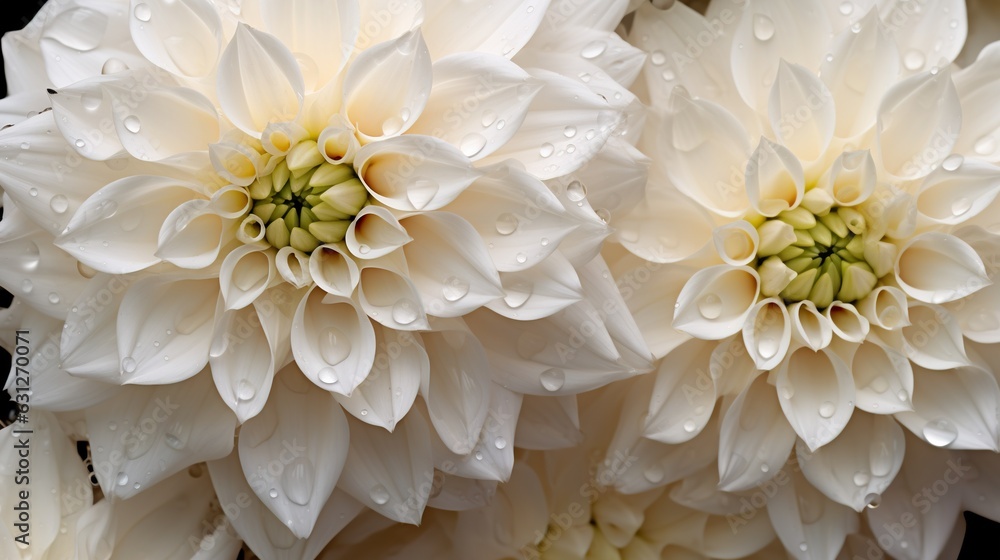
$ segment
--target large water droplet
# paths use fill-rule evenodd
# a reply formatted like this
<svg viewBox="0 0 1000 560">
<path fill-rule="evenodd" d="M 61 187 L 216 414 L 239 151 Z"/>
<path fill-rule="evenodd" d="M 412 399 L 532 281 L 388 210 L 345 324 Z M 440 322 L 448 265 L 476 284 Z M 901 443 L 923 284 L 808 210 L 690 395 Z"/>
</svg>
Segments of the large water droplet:
<svg viewBox="0 0 1000 560">
<path fill-rule="evenodd" d="M 342 331 L 335 327 L 330 327 L 321 333 L 319 344 L 322 357 L 329 365 L 336 365 L 342 362 L 350 355 L 351 349 L 351 342 L 347 335 Z"/>
<path fill-rule="evenodd" d="M 758 354 L 765 359 L 770 359 L 777 353 L 779 346 L 779 339 L 775 336 L 769 333 L 760 338 L 757 345 Z"/>
<path fill-rule="evenodd" d="M 567 198 L 574 202 L 582 201 L 587 195 L 586 187 L 579 181 L 572 181 L 567 186 L 566 190 Z"/>
<path fill-rule="evenodd" d="M 483 135 L 476 133 L 470 133 L 463 137 L 459 146 L 463 154 L 468 157 L 472 157 L 480 153 L 486 145 L 487 141 Z"/>
<path fill-rule="evenodd" d="M 710 293 L 705 295 L 699 300 L 698 305 L 699 312 L 705 319 L 712 320 L 717 318 L 721 315 L 722 309 L 722 299 L 716 294 Z"/>
<path fill-rule="evenodd" d="M 666 56 L 664 52 L 659 50 L 657 50 L 651 53 L 650 60 L 653 65 L 658 66 L 663 65 L 666 61 Z"/>
<path fill-rule="evenodd" d="M 960 216 L 966 213 L 971 209 L 973 204 L 971 199 L 966 197 L 959 197 L 951 202 L 951 211 L 954 216 Z"/>
<path fill-rule="evenodd" d="M 915 71 L 922 69 L 925 64 L 926 60 L 924 53 L 915 49 L 911 49 L 904 55 L 903 60 L 904 65 L 908 70 Z"/>
<path fill-rule="evenodd" d="M 107 60 L 102 67 L 102 74 L 104 75 L 115 74 L 129 69 L 126 63 L 117 58 L 112 57 Z"/>
<path fill-rule="evenodd" d="M 452 302 L 458 301 L 468 294 L 470 287 L 469 282 L 454 276 L 450 276 L 445 282 L 442 288 L 442 294 L 445 300 Z"/>
<path fill-rule="evenodd" d="M 387 490 L 380 484 L 378 484 L 370 490 L 369 496 L 374 503 L 378 505 L 382 505 L 386 504 L 390 500 L 390 496 Z"/>
<path fill-rule="evenodd" d="M 774 36 L 775 30 L 775 26 L 773 20 L 768 16 L 761 14 L 754 15 L 753 24 L 753 33 L 756 38 L 761 41 L 769 41 Z"/>
<path fill-rule="evenodd" d="M 564 128 L 564 136 L 568 138 L 572 138 L 573 137 L 577 134 L 577 130 L 575 126 L 569 125 Z"/>
<path fill-rule="evenodd" d="M 66 196 L 60 194 L 52 197 L 50 201 L 50 207 L 52 211 L 58 214 L 62 214 L 66 212 L 69 206 L 69 202 Z"/>
<path fill-rule="evenodd" d="M 17 261 L 21 270 L 25 272 L 33 272 L 37 269 L 40 262 L 40 250 L 38 246 L 35 242 L 29 240 L 24 243 L 23 247 L 17 254 Z M 32 291 L 28 288 L 27 292 Z"/>
<path fill-rule="evenodd" d="M 506 439 L 501 436 L 497 436 L 494 441 L 494 444 L 496 448 L 501 450 L 506 448 L 507 444 L 507 443 Z"/>
<path fill-rule="evenodd" d="M 137 362 L 131 357 L 127 357 L 122 360 L 122 370 L 126 373 L 132 374 L 136 370 L 137 366 Z"/>
<path fill-rule="evenodd" d="M 291 462 L 284 470 L 282 474 L 282 484 L 285 495 L 293 503 L 303 506 L 309 503 L 313 489 L 315 474 L 313 465 L 306 457 L 298 457 Z"/>
<path fill-rule="evenodd" d="M 135 115 L 130 115 L 124 119 L 123 123 L 126 129 L 127 130 L 132 133 L 136 133 L 140 132 L 141 128 L 141 123 L 139 119 Z"/>
<path fill-rule="evenodd" d="M 692 419 L 687 419 L 682 426 L 685 431 L 689 433 L 694 432 L 697 427 L 696 422 Z"/>
<path fill-rule="evenodd" d="M 432 201 L 439 191 L 439 183 L 433 180 L 426 178 L 417 178 L 407 187 L 407 197 L 411 204 L 418 210 L 422 210 Z"/>
<path fill-rule="evenodd" d="M 554 152 L 554 146 L 550 143 L 547 142 L 542 144 L 539 153 L 542 158 L 547 158 L 551 156 Z"/>
<path fill-rule="evenodd" d="M 408 325 L 413 323 L 418 317 L 417 306 L 414 302 L 406 298 L 400 298 L 394 305 L 392 309 L 392 316 L 393 320 L 402 325 Z"/>
<path fill-rule="evenodd" d="M 26 294 L 30 294 L 33 290 L 34 286 L 32 281 L 29 279 L 23 279 L 21 285 L 22 291 Z"/>
<path fill-rule="evenodd" d="M 922 431 L 925 440 L 935 446 L 942 447 L 949 445 L 956 440 L 958 436 L 958 432 L 955 426 L 948 420 L 943 418 L 928 422 L 924 427 Z"/>
<path fill-rule="evenodd" d="M 853 13 L 854 9 L 854 4 L 850 2 L 846 1 L 839 4 L 839 11 L 842 15 L 847 16 Z"/>
<path fill-rule="evenodd" d="M 236 396 L 239 401 L 250 401 L 255 395 L 256 391 L 253 385 L 247 379 L 241 379 L 237 385 Z"/>
<path fill-rule="evenodd" d="M 321 382 L 327 384 L 333 384 L 337 382 L 338 378 L 334 369 L 329 367 L 325 367 L 320 370 L 318 374 L 318 377 Z"/>
<path fill-rule="evenodd" d="M 135 18 L 143 22 L 148 22 L 151 18 L 151 10 L 149 6 L 145 3 L 141 3 L 136 5 L 134 9 L 134 14 Z"/>
<path fill-rule="evenodd" d="M 859 487 L 863 487 L 867 485 L 871 479 L 869 473 L 862 471 L 857 471 L 853 477 L 853 481 L 855 485 Z"/>
<path fill-rule="evenodd" d="M 518 225 L 518 221 L 517 217 L 510 213 L 502 213 L 497 217 L 496 226 L 497 232 L 501 235 L 509 235 L 515 232 Z"/>
<path fill-rule="evenodd" d="M 825 401 L 820 405 L 819 410 L 819 415 L 824 418 L 828 418 L 832 417 L 836 410 L 836 407 L 833 402 L 829 401 Z"/>
<path fill-rule="evenodd" d="M 586 59 L 592 59 L 597 57 L 604 53 L 607 47 L 606 41 L 601 40 L 595 40 L 584 46 L 581 52 L 581 56 Z"/>
<path fill-rule="evenodd" d="M 119 472 L 116 478 L 116 483 L 120 486 L 124 486 L 128 483 L 129 479 L 128 475 L 123 472 Z"/>
<path fill-rule="evenodd" d="M 389 136 L 397 134 L 402 128 L 405 123 L 400 116 L 394 115 L 382 122 L 382 132 L 384 136 Z"/>
<path fill-rule="evenodd" d="M 562 388 L 565 382 L 565 373 L 562 369 L 556 368 L 550 368 L 541 373 L 540 380 L 542 387 L 548 391 L 557 391 Z"/>
<path fill-rule="evenodd" d="M 491 126 L 495 122 L 497 118 L 497 114 L 493 111 L 487 110 L 482 115 L 481 123 L 484 128 Z"/>
<path fill-rule="evenodd" d="M 96 111 L 101 105 L 103 100 L 101 96 L 97 94 L 91 93 L 86 93 L 81 96 L 81 104 L 83 108 L 89 111 Z"/>
<path fill-rule="evenodd" d="M 646 467 L 643 471 L 643 475 L 649 483 L 657 484 L 663 480 L 664 476 L 664 469 L 658 464 L 654 463 Z"/>
<path fill-rule="evenodd" d="M 504 298 L 505 303 L 511 308 L 516 309 L 524 305 L 531 296 L 533 292 L 533 283 L 526 281 L 518 281 L 505 288 L 506 294 Z"/>
<path fill-rule="evenodd" d="M 952 154 L 945 159 L 942 163 L 942 168 L 948 171 L 954 171 L 958 169 L 962 165 L 964 161 L 964 157 L 959 154 Z"/>
</svg>

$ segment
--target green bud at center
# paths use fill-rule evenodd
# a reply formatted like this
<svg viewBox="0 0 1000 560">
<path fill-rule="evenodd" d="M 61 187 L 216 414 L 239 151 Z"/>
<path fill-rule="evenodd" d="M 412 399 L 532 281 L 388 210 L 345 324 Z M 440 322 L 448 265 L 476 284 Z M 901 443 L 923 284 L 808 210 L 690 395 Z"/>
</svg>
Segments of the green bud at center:
<svg viewBox="0 0 1000 560">
<path fill-rule="evenodd" d="M 252 212 L 265 223 L 265 240 L 277 250 L 289 245 L 308 254 L 321 244 L 338 242 L 343 240 L 352 220 L 368 202 L 368 193 L 350 164 L 331 164 L 323 158 L 314 141 L 308 140 L 297 144 L 277 164 L 271 174 L 255 180 L 248 188 L 253 204 Z"/>
<path fill-rule="evenodd" d="M 810 300 L 821 310 L 835 301 L 849 303 L 865 297 L 876 285 L 882 273 L 878 275 L 866 258 L 865 235 L 867 231 L 865 215 L 850 207 L 824 208 L 820 216 L 801 206 L 760 223 L 757 229 L 760 240 L 755 264 L 761 279 L 761 293 L 767 297 L 781 297 L 788 303 Z M 868 256 L 881 247 L 877 242 L 868 248 Z"/>
</svg>

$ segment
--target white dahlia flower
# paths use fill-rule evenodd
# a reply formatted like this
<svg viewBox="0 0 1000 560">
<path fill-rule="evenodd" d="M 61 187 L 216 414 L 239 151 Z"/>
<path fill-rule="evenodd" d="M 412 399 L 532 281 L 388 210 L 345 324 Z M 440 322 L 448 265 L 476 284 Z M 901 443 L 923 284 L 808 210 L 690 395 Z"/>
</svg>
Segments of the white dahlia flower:
<svg viewBox="0 0 1000 560">
<path fill-rule="evenodd" d="M 653 107 L 640 147 L 654 161 L 643 202 L 624 218 L 607 253 L 615 276 L 661 366 L 637 392 L 635 417 L 621 422 L 622 437 L 718 449 L 716 484 L 722 492 L 745 492 L 774 479 L 792 452 L 801 466 L 803 484 L 794 486 L 800 499 L 771 512 L 775 530 L 791 556 L 832 559 L 857 522 L 856 514 L 884 497 L 904 462 L 904 448 L 921 461 L 916 441 L 951 450 L 999 450 L 1000 395 L 995 345 L 1000 339 L 996 277 L 1000 244 L 995 197 L 1000 190 L 1000 122 L 992 102 L 1000 60 L 1000 44 L 989 45 L 968 69 L 951 66 L 966 36 L 966 8 L 962 1 L 893 2 L 752 0 L 745 3 L 711 2 L 704 17 L 678 2 L 665 11 L 644 4 L 635 15 L 628 39 L 649 53 L 639 90 Z M 892 554 L 908 558 L 935 558 L 944 542 L 935 540 L 907 548 L 896 540 Z"/>
<path fill-rule="evenodd" d="M 263 557 L 312 557 L 364 505 L 397 522 L 419 522 L 436 468 L 459 481 L 506 481 L 513 465 L 515 425 L 521 410 L 543 417 L 570 395 L 651 369 L 651 356 L 598 251 L 613 222 L 639 200 L 648 161 L 631 146 L 641 131 L 642 107 L 629 89 L 645 57 L 614 32 L 629 2 L 475 1 L 75 0 L 49 2 L 25 30 L 3 40 L 11 96 L 0 103 L 10 126 L 0 132 L 0 175 L 5 207 L 0 229 L 0 284 L 16 296 L 1 318 L 4 329 L 32 332 L 32 407 L 73 412 L 73 437 L 88 440 L 103 496 L 132 501 L 171 482 L 200 496 L 208 486 L 179 474 L 204 461 L 218 496 L 216 503 L 251 549 Z"/>
</svg>

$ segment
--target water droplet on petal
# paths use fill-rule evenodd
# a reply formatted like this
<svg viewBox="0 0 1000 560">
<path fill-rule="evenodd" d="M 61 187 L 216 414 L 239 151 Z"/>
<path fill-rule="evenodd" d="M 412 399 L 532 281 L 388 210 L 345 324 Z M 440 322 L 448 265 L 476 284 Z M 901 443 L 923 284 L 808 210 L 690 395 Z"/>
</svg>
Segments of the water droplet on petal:
<svg viewBox="0 0 1000 560">
<path fill-rule="evenodd" d="M 587 195 L 586 187 L 579 181 L 572 181 L 567 186 L 566 190 L 567 198 L 574 202 L 582 201 Z"/>
<path fill-rule="evenodd" d="M 511 308 L 516 309 L 524 305 L 531 296 L 533 292 L 533 283 L 525 281 L 518 281 L 505 288 L 506 294 L 504 298 L 505 303 Z"/>
<path fill-rule="evenodd" d="M 272 499 L 278 497 L 278 493 L 276 489 L 275 488 L 271 488 L 268 494 Z"/>
<path fill-rule="evenodd" d="M 25 141 L 23 142 L 22 142 L 20 146 L 22 150 L 26 150 L 30 149 L 30 142 Z"/>
<path fill-rule="evenodd" d="M 518 253 L 515 257 L 516 261 L 520 264 L 524 264 L 527 260 L 527 256 L 523 253 Z"/>
<path fill-rule="evenodd" d="M 694 432 L 697 427 L 696 423 L 693 419 L 689 419 L 684 422 L 682 427 L 685 431 L 689 433 Z"/>
<path fill-rule="evenodd" d="M 313 465 L 306 457 L 297 457 L 282 471 L 282 487 L 287 498 L 292 502 L 298 505 L 303 506 L 309 503 L 313 491 L 315 474 Z"/>
<path fill-rule="evenodd" d="M 131 357 L 127 357 L 122 360 L 122 370 L 126 373 L 132 373 L 137 369 L 137 364 L 135 360 Z"/>
<path fill-rule="evenodd" d="M 857 471 L 853 477 L 853 481 L 855 485 L 859 487 L 863 487 L 867 485 L 870 480 L 870 476 L 867 472 L 861 471 Z"/>
<path fill-rule="evenodd" d="M 942 168 L 948 171 L 955 171 L 962 165 L 964 161 L 964 157 L 960 154 L 952 154 L 945 159 L 942 163 Z"/>
<path fill-rule="evenodd" d="M 402 118 L 394 115 L 382 122 L 382 132 L 384 136 L 389 136 L 397 134 L 402 129 L 404 122 Z"/>
<path fill-rule="evenodd" d="M 483 135 L 476 133 L 471 133 L 463 137 L 459 146 L 463 154 L 467 157 L 472 157 L 480 153 L 486 145 L 487 141 Z"/>
<path fill-rule="evenodd" d="M 33 290 L 34 286 L 33 287 L 33 282 L 29 279 L 24 279 L 21 284 L 22 291 L 26 294 L 30 294 Z"/>
<path fill-rule="evenodd" d="M 656 50 L 651 54 L 650 59 L 651 63 L 656 66 L 663 65 L 666 61 L 666 56 L 664 52 L 659 50 Z"/>
<path fill-rule="evenodd" d="M 488 110 L 483 113 L 481 122 L 483 127 L 487 127 L 491 126 L 495 121 L 496 123 L 497 116 L 495 112 Z"/>
<path fill-rule="evenodd" d="M 518 221 L 517 217 L 510 213 L 503 213 L 498 216 L 496 223 L 496 230 L 501 235 L 509 235 L 515 232 L 518 225 Z"/>
<path fill-rule="evenodd" d="M 254 387 L 247 379 L 243 379 L 238 382 L 236 394 L 238 400 L 243 401 L 249 401 L 254 397 L 256 392 Z"/>
<path fill-rule="evenodd" d="M 701 315 L 706 319 L 713 320 L 719 317 L 722 312 L 722 301 L 720 297 L 713 293 L 709 293 L 701 298 L 698 303 L 698 308 Z"/>
<path fill-rule="evenodd" d="M 127 474 L 123 472 L 119 472 L 116 478 L 116 482 L 119 486 L 123 486 L 127 484 L 129 480 L 129 478 Z"/>
<path fill-rule="evenodd" d="M 775 30 L 775 26 L 773 20 L 766 15 L 758 14 L 754 16 L 753 23 L 753 33 L 756 38 L 761 41 L 769 41 L 774 36 Z"/>
<path fill-rule="evenodd" d="M 135 18 L 143 22 L 148 22 L 151 18 L 151 9 L 146 3 L 142 3 L 135 6 L 134 10 L 134 14 Z"/>
<path fill-rule="evenodd" d="M 551 156 L 554 152 L 554 146 L 550 143 L 547 142 L 542 144 L 539 153 L 542 158 L 547 158 Z"/>
<path fill-rule="evenodd" d="M 662 481 L 664 477 L 664 469 L 658 464 L 654 464 L 647 466 L 643 471 L 643 476 L 651 483 L 656 484 Z"/>
<path fill-rule="evenodd" d="M 82 149 L 82 148 L 86 147 L 86 142 L 82 139 L 77 139 L 75 142 L 75 146 L 78 148 Z"/>
<path fill-rule="evenodd" d="M 382 484 L 378 484 L 370 490 L 369 496 L 374 503 L 378 505 L 382 505 L 386 504 L 390 500 L 390 496 L 388 492 Z"/>
<path fill-rule="evenodd" d="M 141 129 L 141 123 L 139 119 L 135 115 L 130 115 L 124 119 L 123 123 L 126 129 L 127 130 L 132 133 L 138 133 Z"/>
<path fill-rule="evenodd" d="M 874 509 L 880 506 L 881 499 L 881 495 L 874 493 L 865 496 L 866 507 L 870 509 Z"/>
<path fill-rule="evenodd" d="M 393 320 L 402 325 L 408 325 L 414 322 L 418 316 L 417 307 L 414 302 L 406 298 L 402 298 L 394 304 L 392 311 L 392 316 Z"/>
<path fill-rule="evenodd" d="M 507 447 L 507 442 L 504 437 L 499 436 L 497 436 L 494 441 L 495 447 L 501 450 Z"/>
<path fill-rule="evenodd" d="M 888 381 L 882 376 L 880 375 L 875 377 L 872 381 L 869 386 L 872 390 L 878 393 L 884 393 L 888 388 Z"/>
<path fill-rule="evenodd" d="M 959 197 L 952 201 L 951 206 L 951 210 L 954 216 L 960 216 L 968 212 L 972 207 L 972 200 L 966 197 Z"/>
<path fill-rule="evenodd" d="M 331 327 L 322 332 L 318 342 L 323 359 L 330 365 L 336 365 L 344 361 L 350 354 L 352 349 L 350 340 L 344 332 L 335 327 Z"/>
<path fill-rule="evenodd" d="M 442 290 L 442 294 L 445 300 L 452 302 L 458 301 L 467 295 L 471 285 L 466 281 L 454 276 L 450 276 L 444 283 Z"/>
<path fill-rule="evenodd" d="M 948 445 L 956 440 L 958 436 L 958 432 L 955 426 L 948 420 L 943 418 L 928 422 L 924 427 L 922 431 L 924 437 L 927 442 L 938 447 L 943 447 Z"/>
<path fill-rule="evenodd" d="M 844 1 L 839 6 L 839 12 L 845 16 L 849 16 L 854 11 L 854 7 L 853 3 Z"/>
<path fill-rule="evenodd" d="M 920 51 L 915 49 L 911 49 L 904 55 L 903 60 L 904 65 L 908 70 L 915 71 L 922 69 L 926 61 L 925 55 Z"/>
<path fill-rule="evenodd" d="M 540 380 L 542 387 L 548 391 L 557 391 L 562 388 L 565 382 L 565 373 L 562 369 L 556 368 L 550 368 L 541 373 Z"/>
<path fill-rule="evenodd" d="M 62 214 L 66 212 L 69 206 L 69 202 L 66 196 L 60 194 L 52 197 L 50 201 L 50 207 L 52 211 L 58 214 Z"/>
<path fill-rule="evenodd" d="M 575 136 L 577 132 L 577 130 L 575 126 L 569 125 L 571 126 L 566 126 L 564 129 L 564 134 L 567 138 L 571 138 Z"/>
<path fill-rule="evenodd" d="M 592 59 L 599 56 L 605 52 L 607 45 L 605 41 L 601 40 L 595 40 L 584 46 L 581 52 L 581 56 L 586 59 Z"/>
<path fill-rule="evenodd" d="M 407 197 L 411 204 L 418 210 L 422 210 L 432 201 L 439 191 L 439 183 L 433 180 L 426 178 L 417 178 L 407 187 Z"/>
<path fill-rule="evenodd" d="M 119 59 L 112 57 L 107 60 L 102 67 L 102 74 L 105 75 L 114 74 L 128 70 L 127 64 Z"/>
<path fill-rule="evenodd" d="M 828 418 L 832 417 L 836 410 L 836 407 L 832 401 L 826 401 L 821 404 L 819 408 L 819 412 L 820 416 L 824 418 Z"/>
</svg>

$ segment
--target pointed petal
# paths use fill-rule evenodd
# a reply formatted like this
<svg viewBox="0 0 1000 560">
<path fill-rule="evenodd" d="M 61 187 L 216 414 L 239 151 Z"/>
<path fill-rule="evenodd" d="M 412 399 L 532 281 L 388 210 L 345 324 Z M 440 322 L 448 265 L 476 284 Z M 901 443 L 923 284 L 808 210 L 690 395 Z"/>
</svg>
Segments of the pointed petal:
<svg viewBox="0 0 1000 560">
<path fill-rule="evenodd" d="M 675 328 L 696 337 L 708 340 L 719 340 L 740 331 L 753 308 L 759 292 L 759 277 L 753 269 L 746 267 L 732 267 L 728 265 L 717 265 L 696 272 L 688 281 L 678 296 L 674 312 L 673 324 Z"/>
<path fill-rule="evenodd" d="M 518 320 L 536 320 L 550 316 L 581 300 L 583 296 L 582 286 L 576 271 L 565 257 L 558 251 L 533 267 L 524 271 L 499 273 L 506 293 L 504 298 L 487 303 L 486 307 L 503 316 Z"/>
<path fill-rule="evenodd" d="M 291 343 L 296 362 L 308 378 L 319 387 L 326 390 L 348 395 L 368 376 L 375 358 L 376 342 L 374 330 L 367 316 L 352 300 L 337 296 L 327 295 L 320 289 L 313 288 L 300 302 L 294 316 Z"/>
<path fill-rule="evenodd" d="M 413 281 L 409 277 L 402 254 L 395 255 L 397 263 L 386 258 L 366 262 L 360 273 L 358 288 L 358 297 L 362 308 L 372 320 L 376 321 L 389 328 L 410 331 L 429 329 L 427 317 L 421 296 Z"/>
<path fill-rule="evenodd" d="M 762 137 L 758 146 L 751 156 L 746 168 L 746 188 L 751 206 L 759 213 L 765 216 L 772 217 L 783 211 L 797 207 L 801 202 L 804 195 L 804 178 L 802 165 L 789 150 Z"/>
<path fill-rule="evenodd" d="M 836 438 L 849 420 L 854 410 L 855 387 L 851 372 L 838 356 L 826 350 L 814 352 L 805 347 L 792 352 L 777 371 L 776 383 L 782 409 L 792 427 L 811 449 L 815 450 Z"/>
<path fill-rule="evenodd" d="M 643 433 L 644 437 L 670 444 L 678 444 L 688 441 L 698 435 L 712 416 L 717 395 L 716 387 L 709 373 L 709 363 L 715 343 L 696 340 L 692 340 L 680 346 L 661 362 L 657 372 Z"/>
<path fill-rule="evenodd" d="M 304 539 L 311 534 L 322 507 L 331 495 L 345 463 L 350 437 L 346 416 L 330 395 L 309 382 L 292 366 L 279 372 L 266 405 L 258 415 L 248 420 L 240 429 L 239 458 L 247 479 L 257 496 L 291 531 L 297 538 Z M 277 457 L 279 468 L 271 467 Z"/>
<path fill-rule="evenodd" d="M 319 287 L 328 293 L 344 297 L 350 297 L 360 280 L 360 270 L 352 257 L 336 245 L 327 244 L 319 247 L 309 256 L 309 270 L 313 279 Z"/>
<path fill-rule="evenodd" d="M 365 259 L 371 259 L 378 258 L 392 252 L 413 240 L 388 209 L 376 206 L 367 206 L 361 210 L 351 223 L 346 232 L 345 241 L 348 248 L 355 257 Z"/>
<path fill-rule="evenodd" d="M 976 366 L 940 372 L 916 368 L 912 412 L 901 412 L 895 415 L 896 419 L 916 435 L 934 446 L 955 449 L 982 449 L 996 451 L 1000 445 L 1000 425 L 996 413 L 1000 398 L 996 379 L 987 371 Z"/>
<path fill-rule="evenodd" d="M 719 489 L 729 492 L 749 489 L 775 476 L 788 456 L 796 439 L 795 434 L 782 413 L 774 387 L 767 383 L 765 375 L 760 375 L 737 396 L 723 418 L 720 430 L 719 465 Z"/>
<path fill-rule="evenodd" d="M 107 85 L 111 83 L 120 83 L 134 85 L 127 77 L 120 82 L 116 78 L 88 80 L 60 90 L 56 95 L 49 95 L 49 99 L 60 131 L 70 144 L 83 156 L 93 160 L 104 161 L 123 153 L 124 147 L 119 139 L 118 134 L 108 129 L 113 123 L 113 110 L 110 94 L 106 93 Z"/>
<path fill-rule="evenodd" d="M 455 52 L 475 51 L 511 57 L 527 43 L 542 22 L 550 0 L 522 0 L 501 4 L 479 0 L 468 2 L 456 2 L 445 0 L 431 0 L 426 7 L 426 18 L 423 28 L 430 39 L 428 46 L 436 59 Z"/>
<path fill-rule="evenodd" d="M 713 220 L 705 209 L 667 184 L 656 182 L 654 178 L 647 186 L 644 200 L 623 217 L 619 232 L 619 240 L 629 251 L 645 260 L 658 263 L 676 262 L 692 256 L 703 248 L 707 239 L 713 235 Z"/>
<path fill-rule="evenodd" d="M 878 180 L 877 168 L 869 150 L 843 152 L 835 161 L 829 170 L 820 180 L 817 188 L 822 188 L 828 192 L 837 206 L 854 206 L 862 203 L 869 199 L 875 189 Z"/>
<path fill-rule="evenodd" d="M 580 430 L 579 410 L 576 396 L 541 397 L 526 394 L 523 398 L 514 441 L 519 448 L 543 450 L 552 449 L 560 449 L 575 446 L 582 442 L 584 436 Z"/>
<path fill-rule="evenodd" d="M 472 451 L 486 418 L 491 391 L 489 362 L 482 346 L 474 336 L 464 331 L 450 330 L 440 333 L 426 333 L 422 336 L 430 361 L 430 381 L 425 396 L 431 422 L 446 446 L 456 454 L 465 455 Z"/>
<path fill-rule="evenodd" d="M 856 407 L 872 414 L 891 414 L 912 409 L 910 403 L 912 398 L 914 381 L 912 367 L 906 356 L 896 350 L 871 341 L 866 341 L 857 347 L 854 355 L 851 370 L 856 384 Z"/>
<path fill-rule="evenodd" d="M 795 341 L 805 345 L 814 351 L 818 351 L 831 343 L 833 334 L 832 326 L 827 318 L 818 312 L 814 304 L 807 300 L 793 304 L 788 309 L 792 327 L 792 333 Z"/>
<path fill-rule="evenodd" d="M 909 309 L 910 324 L 901 330 L 903 349 L 913 363 L 929 369 L 940 370 L 964 366 L 970 364 L 966 351 L 961 331 L 952 315 L 944 308 L 927 304 L 913 303 Z"/>
<path fill-rule="evenodd" d="M 963 111 L 963 119 L 960 136 L 954 148 L 955 152 L 965 155 L 974 155 L 978 158 L 994 163 L 1000 160 L 997 140 L 1000 136 L 1000 121 L 991 109 L 990 100 L 995 99 L 1000 85 L 997 79 L 997 71 L 1000 66 L 1000 44 L 992 43 L 983 48 L 975 62 L 954 75 L 954 80 Z"/>
<path fill-rule="evenodd" d="M 917 211 L 937 224 L 958 224 L 975 216 L 987 209 L 1000 193 L 1000 170 L 996 166 L 975 160 L 963 161 L 961 156 L 952 156 L 923 181 L 916 196 Z"/>
<path fill-rule="evenodd" d="M 782 474 L 787 483 L 778 486 L 777 493 L 767 501 L 767 512 L 775 531 L 789 555 L 799 560 L 806 560 L 810 558 L 834 558 L 843 545 L 847 534 L 857 532 L 859 527 L 859 516 L 849 508 L 830 500 L 806 481 L 803 475 L 786 466 Z"/>
<path fill-rule="evenodd" d="M 412 413 L 396 426 L 396 430 L 391 434 L 382 429 L 349 418 L 351 433 L 349 454 L 338 486 L 359 501 L 388 518 L 404 523 L 417 524 L 427 502 L 434 478 L 434 469 L 430 446 L 430 435 L 426 421 L 420 413 Z"/>
<path fill-rule="evenodd" d="M 245 308 L 260 296 L 272 282 L 277 273 L 274 263 L 274 253 L 258 246 L 244 245 L 229 253 L 223 262 L 220 272 L 220 281 L 221 291 L 228 310 Z"/>
<path fill-rule="evenodd" d="M 757 368 L 761 370 L 770 370 L 775 368 L 784 358 L 790 346 L 792 327 L 788 312 L 783 302 L 775 298 L 769 298 L 758 302 L 748 316 L 742 330 L 744 343 Z"/>
<path fill-rule="evenodd" d="M 954 0 L 931 0 L 922 5 L 919 12 L 901 0 L 879 0 L 879 11 L 901 53 L 904 68 L 909 74 L 933 68 L 945 68 L 957 57 L 965 42 L 968 30 L 965 2 Z M 939 37 L 941 42 L 927 43 L 925 37 Z"/>
<path fill-rule="evenodd" d="M 173 384 L 145 387 L 127 387 L 103 406 L 91 408 L 86 411 L 93 456 L 94 471 L 105 495 L 125 499 L 196 463 L 226 456 L 232 451 L 236 419 L 214 390 L 210 374 L 204 372 L 188 380 Z"/>
<path fill-rule="evenodd" d="M 269 0 L 261 2 L 261 15 L 268 31 L 281 40 L 296 56 L 299 62 L 307 91 L 317 91 L 329 82 L 346 64 L 359 31 L 360 8 L 356 0 L 332 3 L 313 0 L 298 0 L 291 2 L 283 0 Z"/>
<path fill-rule="evenodd" d="M 983 262 L 976 252 L 965 242 L 953 236 L 935 232 L 931 232 L 917 236 L 901 248 L 894 271 L 901 288 L 913 298 L 930 303 L 942 303 L 956 300 L 978 291 L 991 283 L 987 275 Z"/>
<path fill-rule="evenodd" d="M 302 106 L 305 88 L 301 71 L 293 54 L 275 37 L 241 23 L 220 59 L 217 86 L 220 104 L 225 115 L 244 132 L 257 137 L 271 121 L 291 121 L 298 115 Z"/>
<path fill-rule="evenodd" d="M 825 310 L 824 315 L 828 319 L 834 334 L 841 339 L 850 342 L 860 343 L 867 337 L 870 327 L 867 319 L 858 312 L 854 305 L 838 302 L 833 303 Z"/>
<path fill-rule="evenodd" d="M 131 155 L 140 160 L 158 161 L 187 152 L 205 152 L 209 144 L 218 141 L 220 133 L 220 124 L 216 110 L 211 101 L 199 93 L 187 88 L 176 88 L 160 87 L 149 90 L 138 104 L 134 91 L 109 86 L 106 91 L 111 100 L 116 117 L 115 125 L 120 142 Z"/>
<path fill-rule="evenodd" d="M 385 137 L 391 137 L 407 131 L 423 111 L 431 90 L 433 76 L 431 62 L 424 36 L 417 30 L 408 32 L 396 39 L 376 45 L 362 52 L 351 65 L 344 79 L 342 115 L 355 126 L 362 138 L 370 140 Z M 396 87 L 384 87 L 388 83 L 396 84 Z"/>
<path fill-rule="evenodd" d="M 906 294 L 897 288 L 889 286 L 878 286 L 870 294 L 855 304 L 862 315 L 868 320 L 870 324 L 883 329 L 890 330 L 898 329 L 909 324 L 907 299 Z"/>
<path fill-rule="evenodd" d="M 129 18 L 132 39 L 143 56 L 161 68 L 183 77 L 200 78 L 207 76 L 214 69 L 221 50 L 222 22 L 212 3 L 204 0 L 188 0 L 176 6 L 168 0 L 150 0 L 145 2 L 146 10 Z"/>
<path fill-rule="evenodd" d="M 816 161 L 825 151 L 833 137 L 836 120 L 836 111 L 832 94 L 814 72 L 802 66 L 783 62 L 779 63 L 776 80 L 771 90 L 768 106 L 768 113 L 772 127 L 778 140 L 800 159 L 804 161 Z M 802 119 L 800 115 L 803 107 L 808 108 L 808 118 Z"/>
<path fill-rule="evenodd" d="M 435 461 L 439 469 L 454 475 L 479 480 L 491 480 L 506 482 L 510 477 L 514 462 L 514 437 L 523 395 L 512 392 L 494 383 L 490 383 L 487 420 L 483 425 L 472 451 L 463 455 L 454 453 L 442 444 L 436 444 Z"/>
</svg>

